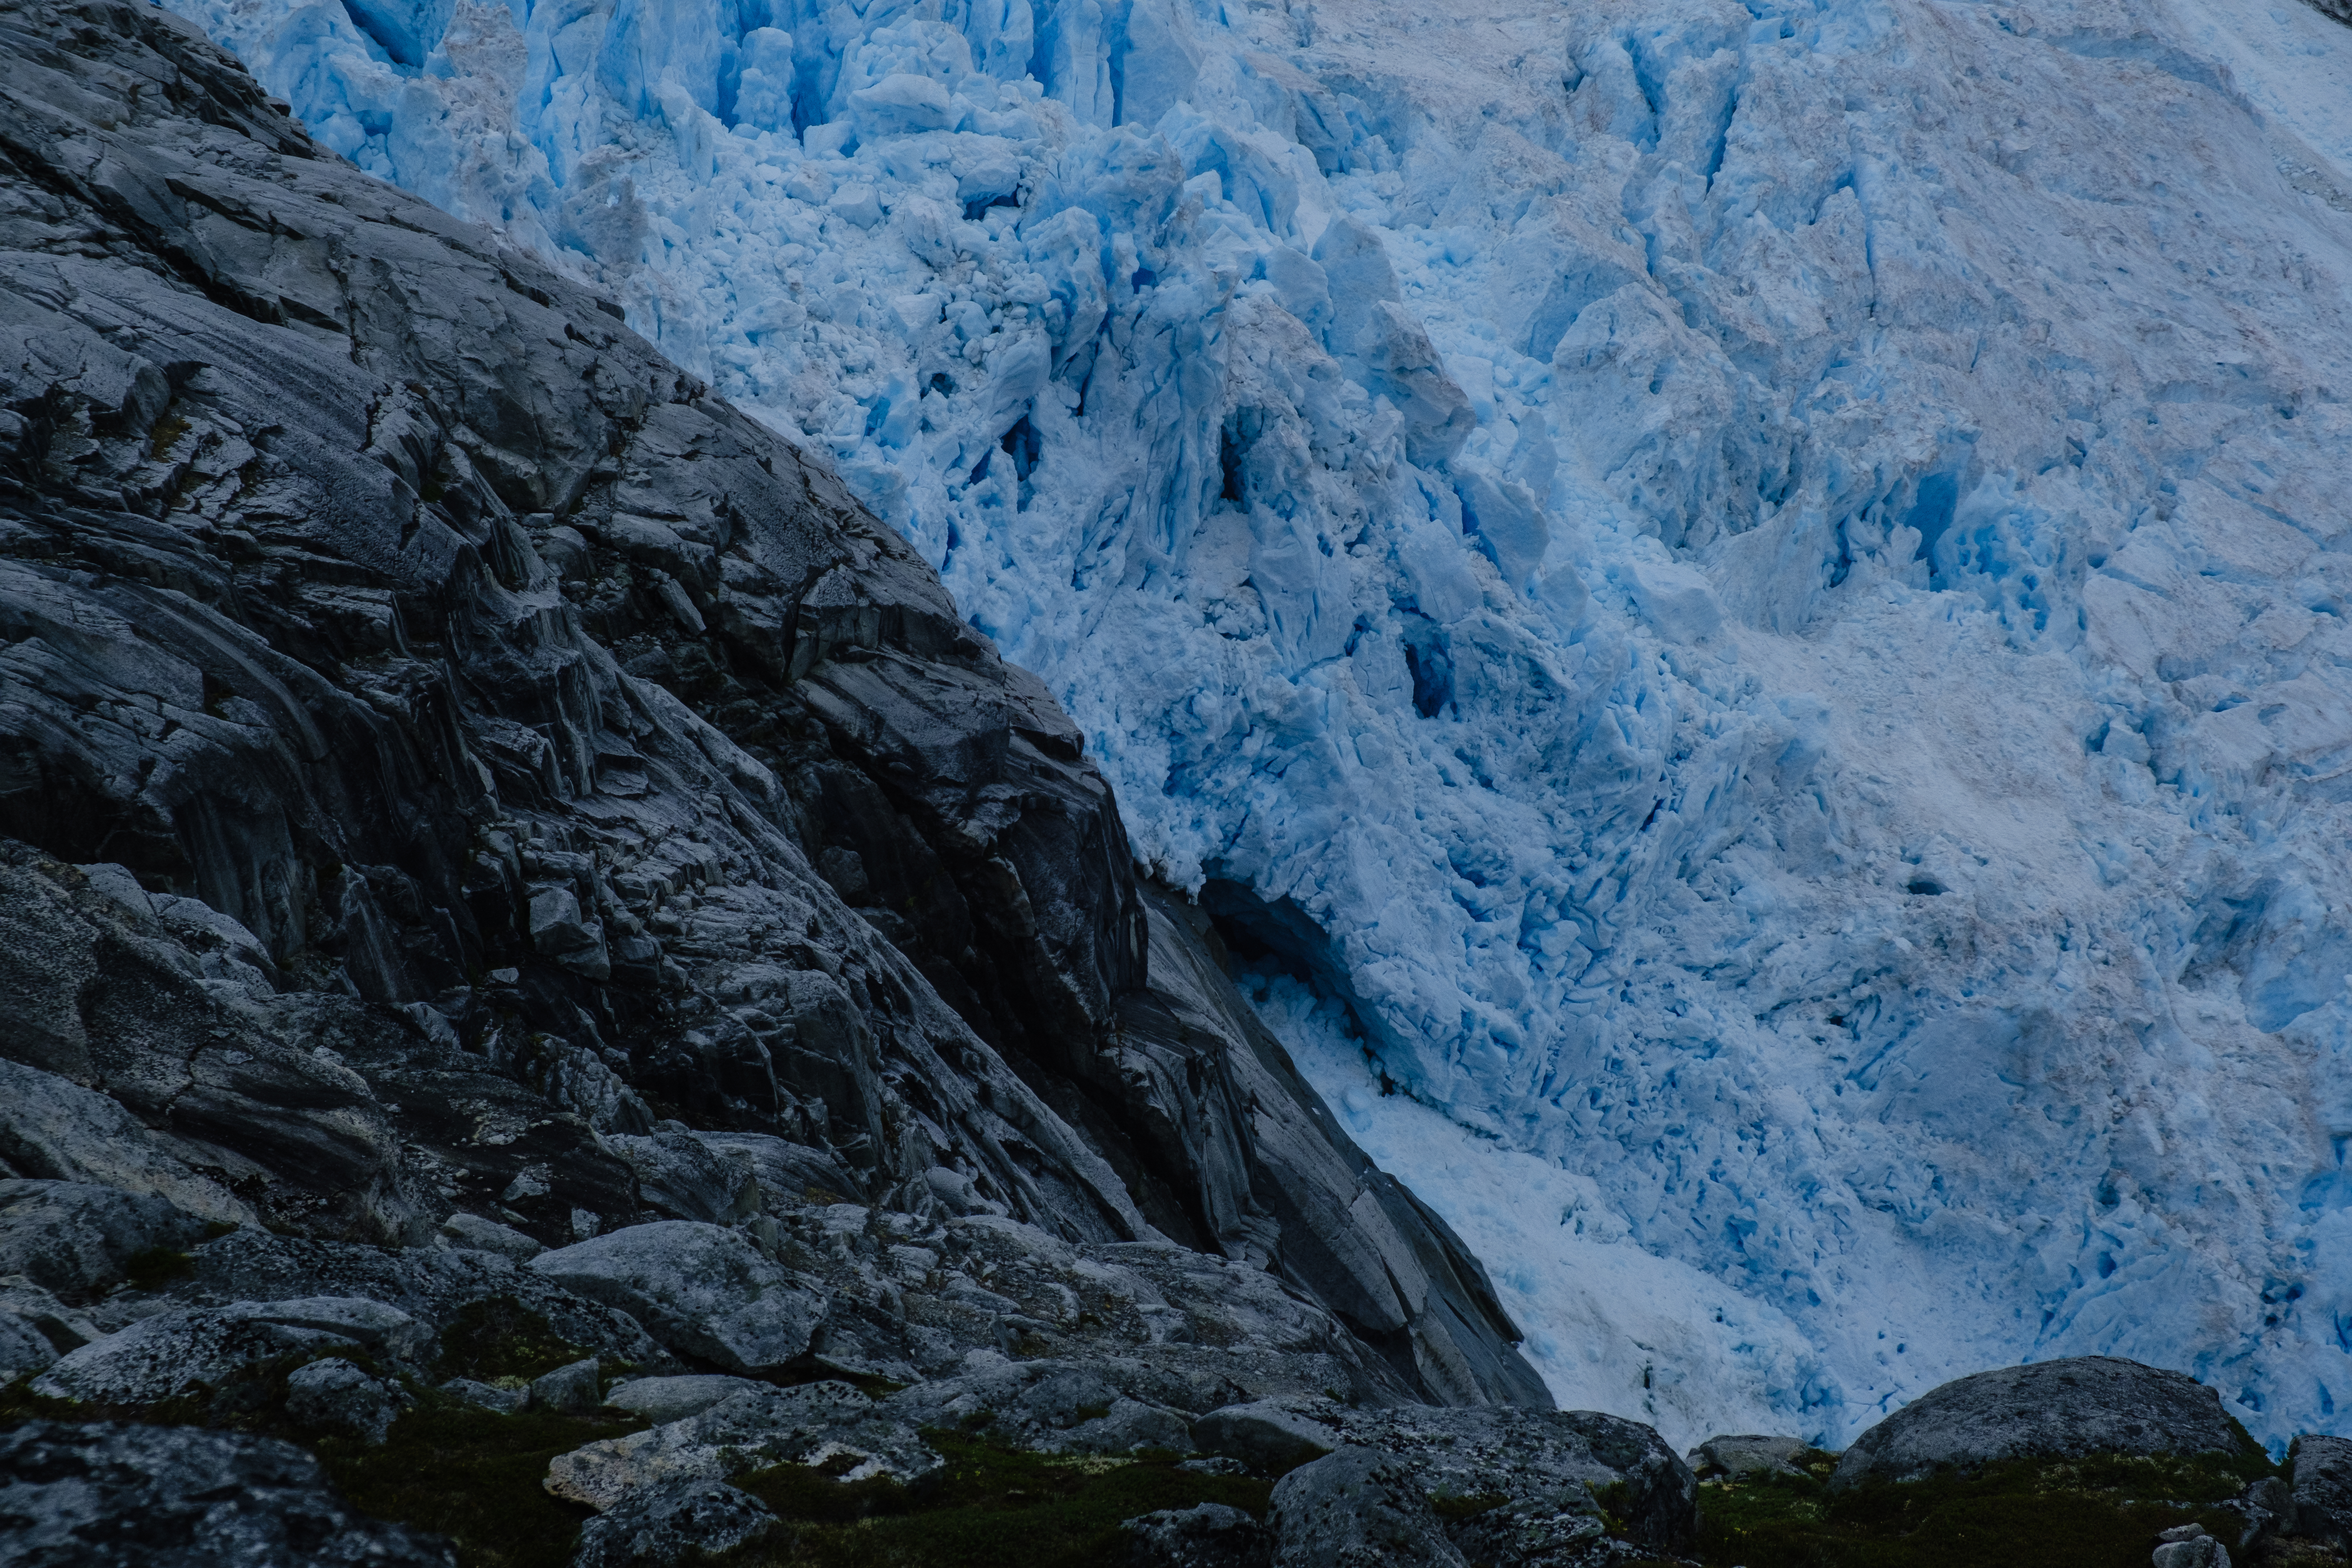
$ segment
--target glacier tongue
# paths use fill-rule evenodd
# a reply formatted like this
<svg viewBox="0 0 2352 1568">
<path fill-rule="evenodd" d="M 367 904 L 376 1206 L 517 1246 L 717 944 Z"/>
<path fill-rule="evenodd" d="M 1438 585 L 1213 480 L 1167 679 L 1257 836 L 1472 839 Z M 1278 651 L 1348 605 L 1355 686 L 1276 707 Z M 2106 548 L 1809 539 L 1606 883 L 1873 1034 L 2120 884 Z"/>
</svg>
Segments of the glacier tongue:
<svg viewBox="0 0 2352 1568">
<path fill-rule="evenodd" d="M 1997 1363 L 2103 1351 L 2195 1371 L 2263 1437 L 2331 1429 L 2352 1379 L 2352 868 L 2343 851 L 2352 790 L 2351 420 L 2352 31 L 2280 0 L 2050 0 L 2036 8 L 1911 0 L 1468 0 L 1441 8 L 1381 0 L 876 0 L 862 7 L 805 0 L 170 0 L 249 62 L 331 148 L 599 285 L 667 352 L 840 471 L 936 564 L 970 617 L 1055 688 L 1118 787 L 1139 853 L 1170 881 L 1313 922 L 1255 982 L 1262 1005 L 1360 1138 L 1485 1250 L 1562 1401 L 1656 1419 L 1677 1441 L 1738 1426 L 1837 1441 L 1945 1377 Z"/>
</svg>

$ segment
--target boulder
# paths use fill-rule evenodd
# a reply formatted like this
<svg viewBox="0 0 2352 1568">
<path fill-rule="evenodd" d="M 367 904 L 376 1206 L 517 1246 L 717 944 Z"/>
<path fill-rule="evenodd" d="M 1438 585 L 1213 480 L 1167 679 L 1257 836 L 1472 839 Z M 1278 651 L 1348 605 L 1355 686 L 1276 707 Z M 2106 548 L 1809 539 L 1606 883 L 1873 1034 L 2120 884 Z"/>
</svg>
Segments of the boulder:
<svg viewBox="0 0 2352 1568">
<path fill-rule="evenodd" d="M 692 1135 L 713 1152 L 729 1159 L 748 1162 L 758 1184 L 762 1203 L 771 1207 L 790 1208 L 810 1204 L 825 1205 L 865 1197 L 865 1183 L 834 1154 L 771 1135 L 729 1131 L 698 1131 Z"/>
<path fill-rule="evenodd" d="M 2292 1489 L 2278 1476 L 2265 1476 L 2249 1484 L 2238 1497 L 2225 1504 L 2245 1521 L 2237 1543 L 2240 1552 L 2251 1551 L 2273 1535 L 2293 1530 L 2295 1511 Z"/>
<path fill-rule="evenodd" d="M 516 1228 L 470 1214 L 454 1213 L 442 1221 L 438 1232 L 446 1247 L 488 1252 L 525 1262 L 549 1249 L 543 1244 Z"/>
<path fill-rule="evenodd" d="M 765 1533 L 777 1521 L 762 1501 L 719 1480 L 701 1480 L 646 1489 L 587 1521 L 571 1568 L 668 1568 L 690 1558 L 698 1562 L 730 1551 Z"/>
<path fill-rule="evenodd" d="M 2288 1450 L 2292 1487 L 2291 1532 L 2302 1537 L 2345 1545 L 2352 1543 L 2352 1438 L 2304 1435 L 2295 1438 Z"/>
<path fill-rule="evenodd" d="M 1235 1458 L 1262 1473 L 1278 1475 L 1332 1452 L 1339 1444 L 1333 1431 L 1277 1402 L 1268 1401 L 1221 1408 L 1201 1417 L 1192 1426 L 1192 1442 L 1202 1452 Z"/>
<path fill-rule="evenodd" d="M 692 1416 L 741 1393 L 757 1390 L 763 1385 L 751 1380 L 719 1374 L 688 1374 L 635 1379 L 615 1384 L 605 1395 L 604 1404 L 661 1425 Z"/>
<path fill-rule="evenodd" d="M 1747 1435 L 1717 1435 L 1692 1449 L 1688 1458 L 1695 1471 L 1702 1477 L 1742 1478 L 1759 1472 L 1794 1476 L 1804 1475 L 1794 1460 L 1810 1447 L 1794 1437 Z"/>
<path fill-rule="evenodd" d="M 527 1407 L 535 1411 L 575 1413 L 592 1410 L 599 1404 L 599 1363 L 593 1357 L 567 1364 L 531 1381 L 529 1387 Z"/>
<path fill-rule="evenodd" d="M 685 1131 L 662 1131 L 647 1136 L 609 1136 L 604 1143 L 635 1172 L 645 1205 L 674 1219 L 725 1224 L 747 1218 L 760 1209 L 760 1188 L 751 1157 L 724 1152 Z"/>
<path fill-rule="evenodd" d="M 1243 1510 L 1215 1503 L 1204 1503 L 1190 1509 L 1163 1510 L 1124 1521 L 1126 1542 L 1125 1568 L 1265 1568 L 1272 1561 L 1272 1537 L 1267 1528 Z"/>
<path fill-rule="evenodd" d="M 404 1313 L 369 1300 L 315 1298 L 155 1314 L 66 1354 L 33 1382 L 32 1389 L 47 1396 L 125 1405 L 149 1405 L 205 1386 L 216 1386 L 247 1367 L 283 1357 L 301 1360 L 361 1351 L 397 1360 L 422 1340 L 418 1326 Z"/>
<path fill-rule="evenodd" d="M 916 1385 L 891 1396 L 887 1405 L 893 1416 L 915 1426 L 974 1428 L 984 1425 L 993 1436 L 1018 1447 L 1049 1452 L 1124 1455 L 1143 1447 L 1189 1453 L 1194 1447 L 1183 1408 L 1189 1390 L 1187 1380 L 1160 1371 L 1145 1362 L 1126 1358 L 1088 1361 L 1049 1359 L 1017 1363 L 984 1353 L 972 1357 L 967 1372 Z"/>
<path fill-rule="evenodd" d="M 1269 1517 L 1276 1568 L 1467 1568 L 1466 1560 L 1447 1537 L 1414 1470 L 1392 1456 L 1363 1447 L 1345 1447 L 1290 1472 L 1274 1489 Z"/>
<path fill-rule="evenodd" d="M 288 1379 L 287 1413 L 303 1426 L 355 1436 L 371 1444 L 383 1444 L 392 1425 L 411 1403 L 396 1383 L 376 1378 L 349 1361 L 331 1357 L 299 1367 Z"/>
<path fill-rule="evenodd" d="M 1371 1410 L 1293 1405 L 1292 1409 L 1327 1423 L 1345 1443 L 1380 1449 L 1408 1468 L 1427 1495 L 1489 1503 L 1446 1524 L 1448 1536 L 1469 1559 L 1501 1568 L 1573 1556 L 1610 1531 L 1659 1554 L 1683 1554 L 1695 1543 L 1697 1523 L 1697 1480 L 1652 1427 L 1593 1412 L 1534 1411 L 1495 1406 L 1451 1409 L 1414 1406 Z"/>
<path fill-rule="evenodd" d="M 188 1248 L 203 1238 L 203 1224 L 160 1197 L 82 1182 L 0 1180 L 0 1277 L 19 1276 L 68 1303 L 86 1301 L 125 1279 L 134 1258 L 155 1250 Z"/>
<path fill-rule="evenodd" d="M 687 1221 L 663 1221 L 629 1227 L 533 1258 L 527 1267 L 577 1294 L 617 1308 L 638 1320 L 656 1339 L 678 1352 L 756 1378 L 780 1373 L 804 1353 L 830 1303 L 827 1292 L 767 1259 L 741 1235 L 715 1225 Z"/>
<path fill-rule="evenodd" d="M 101 1308 L 119 1308 L 126 1303 L 94 1303 L 90 1308 L 70 1308 L 47 1290 L 20 1278 L 0 1278 L 0 1321 L 11 1326 L 10 1341 L 22 1342 L 19 1358 L 28 1354 L 45 1367 L 59 1354 L 96 1341 L 141 1314 L 131 1313 L 121 1321 L 106 1325 L 99 1321 Z M 33 1339 L 47 1348 L 47 1355 L 33 1347 Z M 30 1360 L 19 1363 L 29 1368 Z"/>
<path fill-rule="evenodd" d="M 2231 1568 L 2231 1556 L 2221 1542 L 2209 1535 L 2200 1524 L 2189 1523 L 2161 1531 L 2152 1554 L 2151 1568 Z"/>
<path fill-rule="evenodd" d="M 2186 1375 L 2115 1358 L 2085 1357 L 1986 1371 L 1943 1384 L 1859 1436 L 1843 1458 L 1830 1483 L 1841 1490 L 1871 1479 L 1907 1482 L 1948 1468 L 1967 1469 L 2001 1460 L 2034 1458 L 2066 1458 L 2103 1453 L 2131 1455 L 2241 1454 L 2252 1441 L 2222 1409 L 2218 1394 Z"/>
<path fill-rule="evenodd" d="M 451 1378 L 438 1386 L 441 1392 L 472 1405 L 503 1415 L 518 1414 L 524 1410 L 530 1399 L 528 1388 L 508 1388 L 467 1378 Z"/>
<path fill-rule="evenodd" d="M 316 1458 L 286 1442 L 236 1433 L 184 1427 L 35 1422 L 0 1432 L 0 1561 L 29 1564 L 163 1564 L 183 1568 L 455 1568 L 449 1546 L 430 1536 L 357 1513 L 332 1489 Z"/>
<path fill-rule="evenodd" d="M 551 1495 L 603 1511 L 649 1490 L 691 1481 L 723 1479 L 741 1470 L 787 1463 L 826 1467 L 828 1473 L 852 1482 L 882 1475 L 914 1488 L 929 1484 L 943 1464 L 911 1426 L 892 1419 L 866 1395 L 845 1384 L 827 1382 L 782 1389 L 763 1386 L 736 1395 L 693 1416 L 616 1438 L 592 1443 L 552 1460 L 544 1484 Z"/>
</svg>

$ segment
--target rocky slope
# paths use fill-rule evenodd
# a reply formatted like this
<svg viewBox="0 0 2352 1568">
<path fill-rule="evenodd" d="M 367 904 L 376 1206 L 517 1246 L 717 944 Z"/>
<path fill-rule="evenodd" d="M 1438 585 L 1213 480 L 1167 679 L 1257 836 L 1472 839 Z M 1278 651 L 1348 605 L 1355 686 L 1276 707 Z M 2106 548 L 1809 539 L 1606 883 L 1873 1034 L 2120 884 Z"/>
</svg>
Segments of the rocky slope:
<svg viewBox="0 0 2352 1568">
<path fill-rule="evenodd" d="M 613 306 L 323 151 L 194 28 L 143 5 L 0 6 L 0 1153 L 14 1174 L 162 1196 L 184 1216 L 329 1240 L 415 1248 L 466 1214 L 560 1247 L 658 1217 L 747 1226 L 774 1251 L 775 1215 L 822 1193 L 923 1223 L 1003 1216 L 1041 1247 L 1139 1248 L 1205 1304 L 1233 1285 L 1379 1399 L 1548 1404 L 1478 1267 L 1440 1223 L 1352 1147 L 1223 980 L 1206 923 L 1137 882 L 1112 797 L 1052 699 L 963 624 L 933 574 L 814 465 L 620 327 Z M 814 1331 L 820 1361 L 905 1380 L 932 1364 L 898 1304 L 863 1317 L 840 1305 Z M 67 1343 L 110 1321 L 60 1296 L 19 1312 Z M 1058 1314 L 1005 1300 L 995 1319 L 1051 1339 Z M 1197 1303 L 1171 1302 L 1138 1339 L 1159 1344 Z"/>
</svg>

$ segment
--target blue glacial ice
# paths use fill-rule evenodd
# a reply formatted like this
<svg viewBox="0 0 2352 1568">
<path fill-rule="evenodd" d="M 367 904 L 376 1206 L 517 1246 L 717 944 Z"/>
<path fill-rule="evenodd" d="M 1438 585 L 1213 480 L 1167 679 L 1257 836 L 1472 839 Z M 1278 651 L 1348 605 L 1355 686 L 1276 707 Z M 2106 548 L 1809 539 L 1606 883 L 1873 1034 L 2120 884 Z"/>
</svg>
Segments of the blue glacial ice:
<svg viewBox="0 0 2352 1568">
<path fill-rule="evenodd" d="M 1727 1426 L 1838 1441 L 1948 1375 L 2021 1359 L 2111 1352 L 2198 1373 L 2265 1439 L 2339 1428 L 2352 1387 L 2352 32 L 2289 0 L 170 0 L 235 50 L 336 151 L 595 284 L 673 356 L 840 471 L 938 566 L 971 620 L 1048 680 L 1086 729 L 1151 869 L 1296 940 L 1248 984 L 1343 1118 L 1486 1256 L 1561 1401 L 1651 1418 L 1680 1442 Z"/>
</svg>

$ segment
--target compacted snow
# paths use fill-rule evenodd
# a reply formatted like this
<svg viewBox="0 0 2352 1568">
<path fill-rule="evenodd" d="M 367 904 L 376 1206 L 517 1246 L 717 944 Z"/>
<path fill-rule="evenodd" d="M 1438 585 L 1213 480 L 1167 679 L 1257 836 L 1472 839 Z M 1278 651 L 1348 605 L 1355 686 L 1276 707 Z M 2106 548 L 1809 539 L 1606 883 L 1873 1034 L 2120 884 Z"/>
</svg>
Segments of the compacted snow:
<svg viewBox="0 0 2352 1568">
<path fill-rule="evenodd" d="M 2196 1372 L 2265 1439 L 2334 1428 L 2352 1383 L 2352 31 L 2286 0 L 171 0 L 238 53 L 336 151 L 595 282 L 672 355 L 840 469 L 936 563 L 972 620 L 1046 679 L 1087 730 L 1149 866 L 1266 938 L 1254 994 L 1360 1140 L 1448 1215 L 1492 1266 L 1562 1403 L 1651 1418 L 1678 1443 L 1729 1427 L 1841 1441 L 1910 1395 L 1982 1365 L 2100 1351 Z"/>
</svg>

